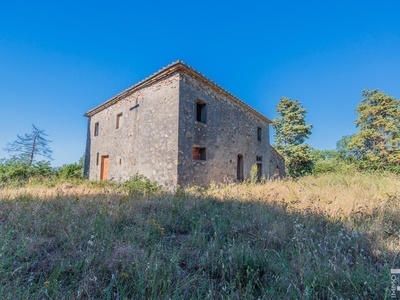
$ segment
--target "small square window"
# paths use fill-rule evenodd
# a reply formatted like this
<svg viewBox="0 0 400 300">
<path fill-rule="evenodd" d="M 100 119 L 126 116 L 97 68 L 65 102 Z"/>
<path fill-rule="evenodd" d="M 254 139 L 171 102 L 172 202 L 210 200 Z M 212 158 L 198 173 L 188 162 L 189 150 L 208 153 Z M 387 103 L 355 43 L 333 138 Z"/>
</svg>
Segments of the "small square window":
<svg viewBox="0 0 400 300">
<path fill-rule="evenodd" d="M 256 156 L 256 160 L 257 162 L 260 161 L 261 163 L 262 159 L 262 156 Z"/>
<path fill-rule="evenodd" d="M 120 113 L 118 115 L 117 113 L 116 124 L 116 129 L 119 129 L 121 127 L 122 123 L 122 115 L 124 114 Z"/>
<path fill-rule="evenodd" d="M 97 122 L 95 123 L 94 132 L 94 136 L 98 136 L 99 132 L 99 122 Z"/>
<path fill-rule="evenodd" d="M 192 158 L 195 160 L 206 160 L 206 148 L 204 147 L 193 147 L 192 150 Z"/>
<path fill-rule="evenodd" d="M 261 141 L 262 135 L 262 129 L 263 128 L 259 127 L 257 129 L 257 137 L 258 141 Z"/>
<path fill-rule="evenodd" d="M 197 121 L 202 123 L 206 123 L 206 103 L 200 100 L 199 99 L 196 103 L 196 119 Z"/>
</svg>

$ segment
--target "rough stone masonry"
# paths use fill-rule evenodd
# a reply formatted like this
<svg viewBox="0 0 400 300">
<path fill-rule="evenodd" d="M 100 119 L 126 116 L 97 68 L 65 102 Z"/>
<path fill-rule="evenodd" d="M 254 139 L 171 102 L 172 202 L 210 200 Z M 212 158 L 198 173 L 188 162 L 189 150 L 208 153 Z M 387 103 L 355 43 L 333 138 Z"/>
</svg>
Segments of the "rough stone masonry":
<svg viewBox="0 0 400 300">
<path fill-rule="evenodd" d="M 269 135 L 270 120 L 192 68 L 179 61 L 168 66 L 86 113 L 88 124 L 85 164 L 85 175 L 91 180 L 111 180 L 121 182 L 140 174 L 170 190 L 175 190 L 177 186 L 185 187 L 193 185 L 207 185 L 213 182 L 231 182 L 249 179 L 251 166 L 256 165 L 258 178 L 284 177 L 284 159 L 270 146 Z"/>
</svg>

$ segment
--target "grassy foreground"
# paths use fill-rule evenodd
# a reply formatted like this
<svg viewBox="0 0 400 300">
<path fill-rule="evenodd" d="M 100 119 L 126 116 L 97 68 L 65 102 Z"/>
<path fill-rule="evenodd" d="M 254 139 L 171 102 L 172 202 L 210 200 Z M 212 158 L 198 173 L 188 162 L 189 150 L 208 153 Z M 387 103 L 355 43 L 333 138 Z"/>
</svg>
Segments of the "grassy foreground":
<svg viewBox="0 0 400 300">
<path fill-rule="evenodd" d="M 130 193 L 113 185 L 95 185 L 90 183 L 60 184 L 51 187 L 33 186 L 0 189 L 0 299 L 254 299 L 390 299 L 390 268 L 400 268 L 400 177 L 388 174 L 350 174 L 325 174 L 317 177 L 309 176 L 296 181 L 288 180 L 256 185 L 247 184 L 222 186 L 213 186 L 208 189 L 194 188 L 171 195 L 160 192 L 142 193 Z"/>
</svg>

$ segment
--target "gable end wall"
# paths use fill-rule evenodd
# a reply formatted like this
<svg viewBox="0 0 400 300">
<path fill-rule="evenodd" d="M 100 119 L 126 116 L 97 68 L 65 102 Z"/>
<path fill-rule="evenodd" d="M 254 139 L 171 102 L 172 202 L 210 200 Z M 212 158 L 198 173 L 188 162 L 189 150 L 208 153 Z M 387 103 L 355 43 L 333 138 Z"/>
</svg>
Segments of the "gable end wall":
<svg viewBox="0 0 400 300">
<path fill-rule="evenodd" d="M 244 179 L 249 179 L 251 166 L 257 162 L 256 157 L 262 155 L 262 175 L 267 178 L 271 176 L 269 164 L 271 153 L 269 141 L 269 126 L 267 120 L 259 117 L 243 106 L 219 92 L 185 73 L 181 73 L 179 117 L 179 146 L 178 169 L 178 184 L 183 187 L 194 185 L 207 185 L 213 182 L 232 182 L 237 180 L 237 160 L 239 154 L 243 155 Z M 200 100 L 206 103 L 206 124 L 196 121 L 196 100 Z M 206 160 L 193 160 L 192 155 L 193 146 L 206 147 Z M 262 142 L 257 140 L 257 127 L 262 127 Z"/>
<path fill-rule="evenodd" d="M 89 118 L 87 150 L 87 163 L 86 170 L 90 180 L 100 180 L 101 156 L 109 155 L 109 170 L 108 179 L 120 182 L 130 179 L 136 174 L 140 174 L 159 184 L 168 188 L 174 188 L 177 183 L 177 172 L 178 142 L 179 74 L 175 73 L 129 95 Z M 120 128 L 116 130 L 116 117 L 122 112 Z M 99 135 L 94 137 L 94 126 L 95 122 L 99 122 Z M 99 153 L 99 164 L 97 164 L 97 153 Z"/>
</svg>

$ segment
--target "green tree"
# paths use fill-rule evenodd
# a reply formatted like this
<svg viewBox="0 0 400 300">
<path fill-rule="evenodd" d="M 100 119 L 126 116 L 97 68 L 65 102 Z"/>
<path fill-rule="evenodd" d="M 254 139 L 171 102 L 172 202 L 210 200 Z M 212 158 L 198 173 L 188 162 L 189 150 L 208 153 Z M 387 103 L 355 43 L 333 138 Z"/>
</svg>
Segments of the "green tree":
<svg viewBox="0 0 400 300">
<path fill-rule="evenodd" d="M 400 166 L 400 100 L 376 90 L 366 90 L 362 92 L 363 98 L 356 110 L 358 115 L 356 124 L 360 131 L 352 137 L 348 145 L 348 149 L 359 159 L 363 162 L 365 167 L 384 168 L 389 165 Z"/>
<path fill-rule="evenodd" d="M 310 155 L 311 147 L 305 144 L 305 141 L 311 134 L 312 125 L 306 125 L 305 119 L 306 111 L 299 101 L 294 101 L 283 96 L 278 104 L 276 109 L 280 117 L 274 120 L 272 125 L 273 125 L 275 132 L 275 147 L 285 159 L 287 173 L 292 176 L 299 176 L 311 172 L 312 168 L 312 159 Z"/>
<path fill-rule="evenodd" d="M 8 144 L 4 150 L 11 154 L 13 157 L 22 159 L 26 161 L 28 167 L 31 167 L 37 156 L 41 156 L 48 159 L 52 159 L 52 151 L 49 147 L 50 140 L 46 139 L 47 135 L 44 130 L 40 129 L 33 124 L 31 133 L 24 134 L 23 136 L 17 135 L 17 140 L 13 141 L 14 142 Z"/>
<path fill-rule="evenodd" d="M 336 149 L 338 156 L 343 162 L 352 163 L 359 161 L 361 158 L 361 153 L 359 149 L 357 148 L 350 148 L 350 146 L 355 135 L 346 135 L 348 136 L 343 136 L 341 140 L 339 140 L 336 144 Z"/>
</svg>

